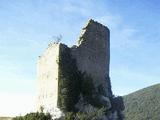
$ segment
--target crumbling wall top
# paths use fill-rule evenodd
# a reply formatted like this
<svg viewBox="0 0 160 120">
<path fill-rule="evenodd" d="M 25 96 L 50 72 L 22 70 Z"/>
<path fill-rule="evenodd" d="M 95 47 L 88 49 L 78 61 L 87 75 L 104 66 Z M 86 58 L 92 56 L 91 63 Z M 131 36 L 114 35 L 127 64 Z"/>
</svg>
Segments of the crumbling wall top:
<svg viewBox="0 0 160 120">
<path fill-rule="evenodd" d="M 104 31 L 108 31 L 109 33 L 109 31 L 108 27 L 98 22 L 93 20 L 94 19 L 89 19 L 86 25 L 85 24 L 85 28 L 84 26 L 81 32 L 80 36 L 78 40 L 77 47 L 81 45 L 81 44 L 84 40 L 83 37 L 84 37 L 86 32 L 88 31 L 92 32 L 95 31 L 99 31 L 100 33 Z"/>
<path fill-rule="evenodd" d="M 44 52 L 43 52 L 41 56 L 39 56 L 39 59 L 43 57 L 49 50 L 50 52 L 50 48 L 51 49 L 54 47 L 58 47 L 61 43 L 54 42 L 50 42 L 48 45 L 48 46 Z"/>
</svg>

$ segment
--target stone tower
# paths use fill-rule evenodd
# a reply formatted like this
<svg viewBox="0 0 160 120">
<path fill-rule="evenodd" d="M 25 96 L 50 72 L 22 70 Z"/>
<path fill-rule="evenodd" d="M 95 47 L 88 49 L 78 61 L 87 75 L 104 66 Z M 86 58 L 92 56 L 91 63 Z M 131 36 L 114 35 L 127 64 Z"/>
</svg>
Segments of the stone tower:
<svg viewBox="0 0 160 120">
<path fill-rule="evenodd" d="M 54 117 L 58 117 L 61 113 L 57 106 L 58 94 L 57 96 L 58 90 L 58 67 L 59 67 L 57 63 L 58 62 L 58 58 L 59 54 L 60 44 L 49 44 L 48 48 L 46 49 L 44 53 L 40 56 L 39 57 L 37 65 L 37 74 L 38 78 L 37 95 L 37 109 L 40 110 L 40 107 L 43 107 L 46 113 L 47 112 L 56 113 L 56 116 Z"/>
<path fill-rule="evenodd" d="M 61 83 L 66 82 L 68 78 L 69 79 L 74 79 L 71 82 L 75 83 L 75 79 L 76 81 L 79 74 L 79 70 L 81 74 L 82 73 L 85 73 L 90 76 L 92 77 L 94 86 L 96 90 L 97 91 L 98 91 L 102 99 L 102 102 L 106 101 L 110 104 L 110 98 L 112 98 L 112 94 L 110 81 L 109 76 L 110 49 L 110 34 L 109 29 L 105 26 L 99 23 L 92 20 L 89 20 L 86 26 L 84 27 L 80 36 L 77 44 L 70 48 L 63 44 L 59 43 L 54 43 L 50 44 L 43 54 L 39 57 L 38 62 L 37 68 L 38 74 L 38 81 L 37 104 L 37 108 L 38 110 L 41 106 L 44 107 L 44 110 L 52 113 L 54 119 L 55 118 L 61 116 L 62 112 L 59 106 L 59 100 L 61 100 L 61 104 L 66 102 L 64 98 L 64 100 L 60 99 L 61 94 L 65 93 L 66 88 L 61 89 Z M 71 59 L 67 62 L 62 64 L 63 59 L 69 59 L 67 58 Z M 67 57 L 62 57 L 63 54 L 64 56 L 67 52 L 65 51 L 70 51 Z M 65 72 L 65 65 L 66 64 L 67 68 L 68 68 Z M 66 79 L 61 80 L 62 77 L 66 77 Z M 66 72 L 71 74 L 67 75 L 64 73 Z M 111 106 L 109 105 L 109 110 Z M 70 66 L 72 66 L 71 68 L 70 70 Z M 73 96 L 75 96 L 74 93 Z M 76 85 L 78 84 L 73 84 Z"/>
<path fill-rule="evenodd" d="M 94 83 L 96 87 L 103 85 L 105 89 L 107 96 L 111 96 L 112 92 L 111 94 L 110 82 L 107 81 L 109 76 L 109 72 L 110 54 L 110 33 L 109 29 L 105 26 L 99 23 L 94 21 L 91 19 L 83 29 L 80 36 L 78 41 L 78 45 L 73 47 L 72 50 L 72 54 L 75 59 L 76 59 L 78 68 L 81 72 L 85 72 L 90 75 L 92 76 Z"/>
</svg>

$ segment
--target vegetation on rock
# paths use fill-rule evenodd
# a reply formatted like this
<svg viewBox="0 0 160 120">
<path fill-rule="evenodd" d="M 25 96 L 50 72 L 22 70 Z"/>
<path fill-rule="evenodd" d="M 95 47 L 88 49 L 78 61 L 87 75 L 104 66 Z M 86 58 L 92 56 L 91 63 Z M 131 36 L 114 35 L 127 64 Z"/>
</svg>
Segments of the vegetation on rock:
<svg viewBox="0 0 160 120">
<path fill-rule="evenodd" d="M 75 111 L 74 107 L 73 107 L 78 101 L 79 100 L 80 88 L 81 75 L 76 65 L 76 60 L 72 58 L 70 49 L 67 47 L 64 49 L 66 50 L 60 51 L 59 60 L 59 75 L 58 92 L 58 105 L 61 110 L 65 112 L 68 112 Z"/>
<path fill-rule="evenodd" d="M 86 113 L 82 112 L 84 113 L 80 112 L 74 113 L 73 112 L 69 112 L 65 114 L 65 116 L 55 120 L 98 120 L 102 118 L 105 114 L 106 113 L 106 109 L 103 107 L 100 109 L 98 109 L 92 112 Z"/>
</svg>

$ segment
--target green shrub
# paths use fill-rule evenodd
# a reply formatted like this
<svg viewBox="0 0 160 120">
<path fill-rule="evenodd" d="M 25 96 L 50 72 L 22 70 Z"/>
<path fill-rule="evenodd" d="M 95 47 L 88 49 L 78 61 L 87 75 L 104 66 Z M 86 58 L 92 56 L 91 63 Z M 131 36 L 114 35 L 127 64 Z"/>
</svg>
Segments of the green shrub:
<svg viewBox="0 0 160 120">
<path fill-rule="evenodd" d="M 71 112 L 66 113 L 65 116 L 58 119 L 56 120 L 98 120 L 103 116 L 105 115 L 106 111 L 107 110 L 103 107 L 101 108 L 89 113 L 79 112 L 75 113 Z"/>
<path fill-rule="evenodd" d="M 75 111 L 74 105 L 78 102 L 79 98 L 80 90 L 81 73 L 79 72 L 77 67 L 76 64 L 76 60 L 72 58 L 70 49 L 67 47 L 64 49 L 66 50 L 60 51 L 59 60 L 59 72 L 58 95 L 58 105 L 60 109 L 64 112 L 68 112 Z"/>
<path fill-rule="evenodd" d="M 97 95 L 101 93 L 97 93 L 96 92 L 93 82 L 92 76 L 88 75 L 86 72 L 82 73 L 78 70 L 76 62 L 76 60 L 72 57 L 71 52 L 71 48 L 70 50 L 67 46 L 61 45 L 62 48 L 60 49 L 59 58 L 58 57 L 59 61 L 58 64 L 59 64 L 58 89 L 58 107 L 64 112 L 77 112 L 74 106 L 78 102 L 80 94 L 81 93 L 85 101 L 86 101 L 92 105 L 100 108 L 104 106 L 100 105 L 99 105 L 98 101 L 95 101 L 95 98 L 98 97 L 94 95 L 98 94 Z M 103 94 L 105 94 L 105 90 L 101 87 L 101 92 L 103 92 Z M 111 87 L 110 85 L 109 88 Z M 107 79 L 109 79 L 108 77 Z"/>
<path fill-rule="evenodd" d="M 12 120 L 52 120 L 52 118 L 50 114 L 48 113 L 44 114 L 46 113 L 41 112 L 37 112 L 35 113 L 31 113 L 27 114 L 24 116 L 18 116 L 13 118 Z"/>
</svg>

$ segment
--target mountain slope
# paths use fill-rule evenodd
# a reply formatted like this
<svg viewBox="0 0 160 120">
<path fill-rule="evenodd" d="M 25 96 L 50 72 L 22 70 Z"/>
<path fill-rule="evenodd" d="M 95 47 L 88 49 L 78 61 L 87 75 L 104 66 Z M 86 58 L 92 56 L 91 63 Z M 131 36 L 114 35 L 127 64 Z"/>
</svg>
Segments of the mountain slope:
<svg viewBox="0 0 160 120">
<path fill-rule="evenodd" d="M 160 84 L 156 84 L 158 85 L 151 86 L 135 92 L 130 94 L 123 97 L 124 101 L 125 108 L 124 112 L 126 120 L 160 120 Z"/>
</svg>

